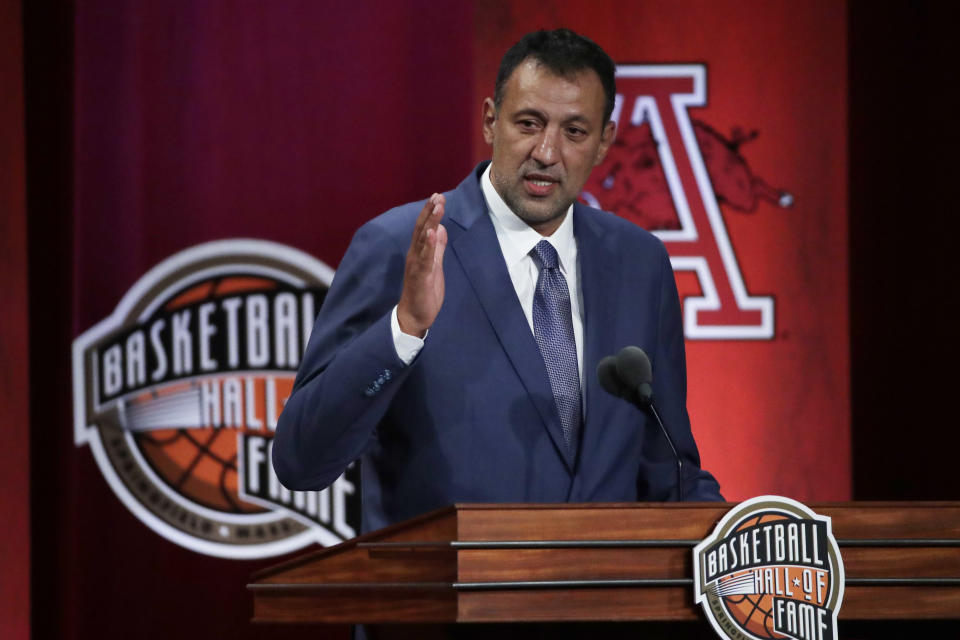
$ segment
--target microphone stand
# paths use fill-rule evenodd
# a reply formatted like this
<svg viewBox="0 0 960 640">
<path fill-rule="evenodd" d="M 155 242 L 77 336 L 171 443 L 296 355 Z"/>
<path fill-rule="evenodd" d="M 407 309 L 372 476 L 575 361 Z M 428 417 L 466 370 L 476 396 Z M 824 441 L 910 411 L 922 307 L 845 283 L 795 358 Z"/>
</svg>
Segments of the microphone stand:
<svg viewBox="0 0 960 640">
<path fill-rule="evenodd" d="M 677 484 L 680 502 L 684 502 L 683 471 L 683 465 L 682 460 L 677 451 L 672 440 L 665 427 L 652 401 L 647 406 L 663 433 L 667 442 L 672 450 L 677 466 Z"/>
</svg>

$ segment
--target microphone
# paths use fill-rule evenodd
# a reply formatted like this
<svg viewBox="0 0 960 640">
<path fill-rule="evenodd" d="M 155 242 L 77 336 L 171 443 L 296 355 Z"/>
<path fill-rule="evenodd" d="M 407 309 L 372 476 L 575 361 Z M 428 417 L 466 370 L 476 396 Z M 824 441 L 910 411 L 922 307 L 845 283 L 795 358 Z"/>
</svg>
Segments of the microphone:
<svg viewBox="0 0 960 640">
<path fill-rule="evenodd" d="M 632 390 L 637 402 L 644 408 L 651 406 L 653 401 L 652 378 L 652 368 L 649 358 L 641 348 L 633 346 L 626 346 L 616 355 L 616 369 L 620 378 L 628 388 Z"/>
<path fill-rule="evenodd" d="M 629 399 L 626 385 L 622 382 L 616 369 L 616 357 L 612 355 L 603 358 L 599 361 L 597 369 L 598 378 L 602 388 L 612 395 L 616 397 Z"/>
<path fill-rule="evenodd" d="M 650 383 L 652 379 L 652 369 L 649 359 L 643 350 L 634 346 L 629 346 L 622 349 L 618 354 L 605 357 L 598 363 L 597 374 L 602 387 L 613 395 L 627 400 L 642 409 L 646 409 L 652 404 L 653 392 Z"/>
<path fill-rule="evenodd" d="M 677 464 L 677 481 L 679 500 L 684 501 L 683 474 L 683 463 L 671 438 L 657 411 L 653 401 L 652 378 L 652 366 L 647 355 L 641 348 L 634 346 L 626 346 L 614 356 L 606 356 L 598 362 L 597 373 L 600 384 L 608 392 L 633 404 L 643 411 L 647 411 L 654 417 L 671 449 Z"/>
</svg>

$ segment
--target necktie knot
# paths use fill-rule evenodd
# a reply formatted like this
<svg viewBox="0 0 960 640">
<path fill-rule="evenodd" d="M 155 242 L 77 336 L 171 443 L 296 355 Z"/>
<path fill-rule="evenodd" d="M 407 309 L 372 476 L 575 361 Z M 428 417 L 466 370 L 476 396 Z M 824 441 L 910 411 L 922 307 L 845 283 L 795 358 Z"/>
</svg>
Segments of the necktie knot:
<svg viewBox="0 0 960 640">
<path fill-rule="evenodd" d="M 540 269 L 554 269 L 558 267 L 559 263 L 559 257 L 557 251 L 549 241 L 545 240 L 541 240 L 532 250 L 532 256 L 539 264 Z"/>
</svg>

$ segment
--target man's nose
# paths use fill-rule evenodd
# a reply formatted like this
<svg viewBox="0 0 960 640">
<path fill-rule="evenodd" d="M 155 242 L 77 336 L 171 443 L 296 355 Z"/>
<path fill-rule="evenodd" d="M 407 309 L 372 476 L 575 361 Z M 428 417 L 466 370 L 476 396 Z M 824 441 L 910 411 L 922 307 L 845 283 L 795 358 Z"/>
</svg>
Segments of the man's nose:
<svg viewBox="0 0 960 640">
<path fill-rule="evenodd" d="M 560 142 L 559 135 L 560 133 L 559 128 L 550 127 L 546 127 L 542 132 L 531 154 L 534 159 L 542 165 L 551 165 L 556 163 L 559 158 L 559 146 Z"/>
</svg>

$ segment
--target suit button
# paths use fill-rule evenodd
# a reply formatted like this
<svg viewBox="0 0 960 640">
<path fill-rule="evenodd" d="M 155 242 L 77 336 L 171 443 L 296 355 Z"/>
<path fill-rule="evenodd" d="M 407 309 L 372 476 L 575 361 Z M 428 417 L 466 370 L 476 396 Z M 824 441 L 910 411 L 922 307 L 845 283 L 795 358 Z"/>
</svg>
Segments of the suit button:
<svg viewBox="0 0 960 640">
<path fill-rule="evenodd" d="M 376 389 L 372 386 L 368 386 L 364 392 L 367 397 L 372 397 L 377 393 L 377 389 Z"/>
<path fill-rule="evenodd" d="M 392 374 L 390 370 L 388 369 L 383 372 L 382 376 L 384 380 L 388 381 L 392 378 Z"/>
</svg>

